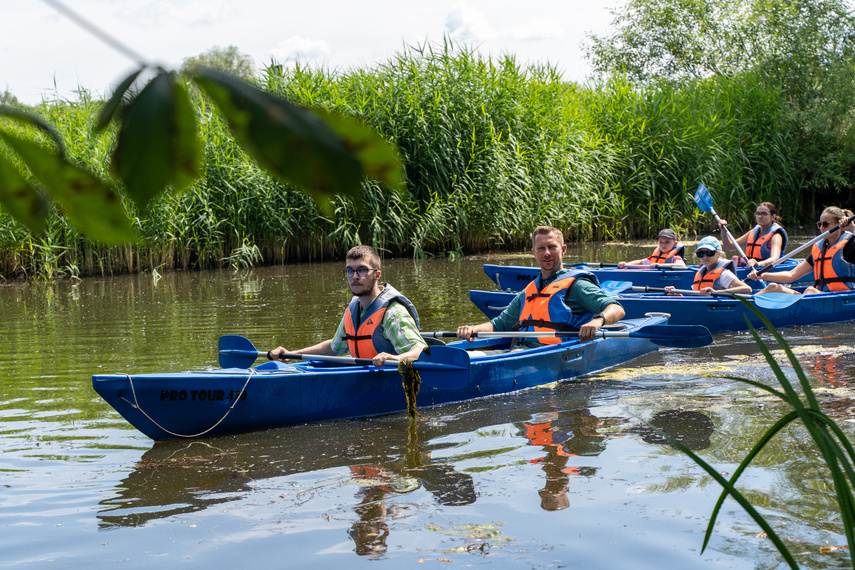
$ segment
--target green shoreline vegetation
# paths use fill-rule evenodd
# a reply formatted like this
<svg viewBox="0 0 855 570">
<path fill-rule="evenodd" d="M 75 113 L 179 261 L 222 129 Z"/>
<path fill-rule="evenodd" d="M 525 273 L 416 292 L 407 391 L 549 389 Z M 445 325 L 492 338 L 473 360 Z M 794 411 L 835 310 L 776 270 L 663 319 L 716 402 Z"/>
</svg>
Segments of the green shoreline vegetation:
<svg viewBox="0 0 855 570">
<path fill-rule="evenodd" d="M 794 100 L 792 86 L 761 68 L 701 77 L 638 78 L 615 72 L 587 86 L 569 83 L 550 65 L 521 66 L 510 56 L 490 60 L 448 42 L 409 48 L 376 68 L 342 72 L 271 64 L 255 83 L 264 90 L 295 103 L 361 119 L 398 147 L 406 170 L 405 189 L 398 193 L 366 178 L 361 202 L 342 196 L 333 197 L 331 214 L 324 214 L 306 194 L 271 177 L 235 142 L 222 118 L 195 88 L 189 88 L 202 133 L 203 175 L 181 195 L 161 194 L 143 216 L 129 200 L 126 205 L 142 238 L 137 244 L 104 247 L 81 233 L 52 205 L 46 229 L 36 236 L 0 209 L 0 277 L 37 279 L 195 268 L 236 267 L 338 258 L 355 243 L 369 243 L 391 256 L 457 254 L 525 246 L 531 227 L 544 222 L 562 228 L 571 241 L 652 237 L 661 227 L 671 227 L 685 235 L 713 230 L 713 221 L 695 208 L 691 195 L 702 181 L 715 195 L 720 215 L 737 227 L 749 227 L 755 201 L 775 202 L 788 224 L 812 219 L 818 209 L 830 204 L 845 205 L 855 171 L 855 139 L 850 110 L 831 109 L 824 99 Z M 46 101 L 28 110 L 49 123 L 65 141 L 69 160 L 108 181 L 110 156 L 116 137 L 115 125 L 97 134 L 92 129 L 103 102 L 80 90 L 77 101 Z M 0 126 L 8 132 L 42 142 L 44 136 L 31 127 L 0 117 Z M 827 82 L 825 98 L 853 91 L 851 77 L 837 75 Z M 7 146 L 0 141 L 0 155 L 21 165 Z"/>
</svg>

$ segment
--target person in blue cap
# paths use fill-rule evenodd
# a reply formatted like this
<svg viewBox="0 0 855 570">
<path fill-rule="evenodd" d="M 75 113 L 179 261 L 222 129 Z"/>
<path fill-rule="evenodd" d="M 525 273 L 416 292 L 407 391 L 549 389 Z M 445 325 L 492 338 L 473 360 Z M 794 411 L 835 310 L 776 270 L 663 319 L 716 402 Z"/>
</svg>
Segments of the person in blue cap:
<svg viewBox="0 0 855 570">
<path fill-rule="evenodd" d="M 720 241 L 714 237 L 708 236 L 700 240 L 694 252 L 700 261 L 700 266 L 694 278 L 693 289 L 703 296 L 709 296 L 714 291 L 730 293 L 751 294 L 752 288 L 736 277 L 734 263 L 730 260 L 722 260 L 723 249 Z M 665 288 L 669 294 L 674 295 L 671 291 L 675 288 L 669 286 Z"/>
</svg>

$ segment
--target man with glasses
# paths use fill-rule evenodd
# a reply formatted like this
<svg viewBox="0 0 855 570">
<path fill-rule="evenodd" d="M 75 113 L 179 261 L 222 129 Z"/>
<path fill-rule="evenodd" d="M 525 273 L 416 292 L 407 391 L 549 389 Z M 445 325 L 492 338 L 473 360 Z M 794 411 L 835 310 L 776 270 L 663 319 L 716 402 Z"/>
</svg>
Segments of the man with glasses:
<svg viewBox="0 0 855 570">
<path fill-rule="evenodd" d="M 272 360 L 281 359 L 286 352 L 321 355 L 339 355 L 349 353 L 356 358 L 371 358 L 375 366 L 380 367 L 387 361 L 399 361 L 405 357 L 416 361 L 426 344 L 419 332 L 419 321 L 417 311 L 411 302 L 388 283 L 380 283 L 381 261 L 375 249 L 369 246 L 361 245 L 348 250 L 344 275 L 354 296 L 347 307 L 343 318 L 333 338 L 312 346 L 290 352 L 281 346 L 270 351 L 268 355 Z"/>
<path fill-rule="evenodd" d="M 791 283 L 813 271 L 815 280 L 814 286 L 806 288 L 803 293 L 808 294 L 824 292 L 846 291 L 855 289 L 855 236 L 846 229 L 849 222 L 845 211 L 835 207 L 828 207 L 821 214 L 817 227 L 823 233 L 837 225 L 841 228 L 820 243 L 814 244 L 809 256 L 790 271 L 772 272 L 764 273 L 761 277 L 753 270 L 748 279 L 761 279 L 773 282 L 757 293 L 776 292 L 794 294 L 801 294 L 801 292 L 782 285 L 779 283 Z"/>
</svg>

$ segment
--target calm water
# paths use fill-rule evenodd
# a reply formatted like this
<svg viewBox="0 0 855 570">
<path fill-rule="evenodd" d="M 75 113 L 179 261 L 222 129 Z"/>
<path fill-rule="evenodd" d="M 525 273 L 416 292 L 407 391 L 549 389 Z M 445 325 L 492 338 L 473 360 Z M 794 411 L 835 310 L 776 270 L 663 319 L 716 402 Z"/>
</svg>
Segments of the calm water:
<svg viewBox="0 0 855 570">
<path fill-rule="evenodd" d="M 0 566 L 66 568 L 99 567 L 320 567 L 376 564 L 419 568 L 463 566 L 617 568 L 783 568 L 770 542 L 734 502 L 726 503 L 709 548 L 700 554 L 705 526 L 720 489 L 704 472 L 642 425 L 646 420 L 679 437 L 720 471 L 731 473 L 763 431 L 786 412 L 777 401 L 752 387 L 719 377 L 733 375 L 775 382 L 748 334 L 721 334 L 711 348 L 661 351 L 598 376 L 497 398 L 427 409 L 416 427 L 403 414 L 358 421 L 341 421 L 201 440 L 154 443 L 127 425 L 91 388 L 92 373 L 198 370 L 217 366 L 216 345 L 220 334 L 242 334 L 263 350 L 278 345 L 295 348 L 330 337 L 348 298 L 339 262 L 260 269 L 243 276 L 225 272 L 85 279 L 78 283 L 0 286 Z M 846 544 L 826 475 L 800 428 L 781 433 L 743 477 L 741 487 L 788 542 L 804 567 L 835 568 L 849 564 L 846 553 L 820 553 L 820 547 Z M 523 254 L 448 260 L 388 260 L 383 275 L 417 303 L 425 330 L 440 330 L 484 320 L 468 301 L 468 288 L 490 288 L 481 263 L 531 263 Z M 855 431 L 852 378 L 855 362 L 851 324 L 786 329 L 828 412 L 850 433 Z M 640 256 L 649 245 L 575 248 L 566 259 L 612 261 Z"/>
</svg>

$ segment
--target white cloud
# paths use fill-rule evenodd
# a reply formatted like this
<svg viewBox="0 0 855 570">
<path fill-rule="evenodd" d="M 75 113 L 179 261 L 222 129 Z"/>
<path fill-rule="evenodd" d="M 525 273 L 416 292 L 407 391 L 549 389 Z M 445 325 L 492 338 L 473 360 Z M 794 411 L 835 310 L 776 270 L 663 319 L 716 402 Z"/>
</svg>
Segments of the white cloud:
<svg viewBox="0 0 855 570">
<path fill-rule="evenodd" d="M 446 18 L 445 27 L 449 35 L 455 40 L 464 44 L 478 44 L 496 38 L 498 34 L 490 24 L 486 15 L 482 12 L 464 2 L 460 2 L 452 7 Z"/>
<path fill-rule="evenodd" d="M 476 45 L 489 41 L 533 41 L 563 39 L 567 34 L 560 22 L 556 19 L 532 19 L 516 22 L 508 27 L 502 27 L 494 24 L 485 13 L 465 2 L 459 2 L 453 6 L 446 18 L 445 27 L 448 34 L 460 43 L 471 45 Z"/>
<path fill-rule="evenodd" d="M 144 28 L 157 27 L 166 24 L 171 26 L 180 25 L 186 25 L 192 27 L 202 27 L 229 20 L 237 15 L 236 11 L 227 0 L 162 0 L 155 2 L 144 2 L 123 0 L 116 8 L 115 15 L 120 21 L 133 24 Z"/>
<path fill-rule="evenodd" d="M 561 24 L 556 20 L 533 19 L 509 30 L 507 34 L 509 38 L 522 41 L 532 41 L 558 39 L 566 38 L 566 32 Z"/>
<path fill-rule="evenodd" d="M 318 61 L 326 60 L 329 56 L 331 51 L 329 45 L 326 41 L 309 39 L 299 36 L 295 36 L 280 42 L 276 47 L 271 50 L 271 56 L 279 63 Z"/>
</svg>

